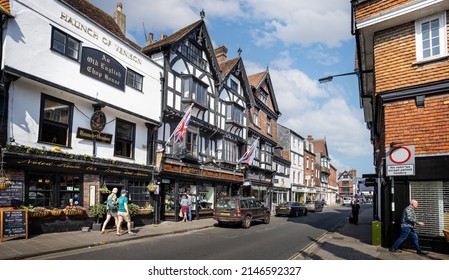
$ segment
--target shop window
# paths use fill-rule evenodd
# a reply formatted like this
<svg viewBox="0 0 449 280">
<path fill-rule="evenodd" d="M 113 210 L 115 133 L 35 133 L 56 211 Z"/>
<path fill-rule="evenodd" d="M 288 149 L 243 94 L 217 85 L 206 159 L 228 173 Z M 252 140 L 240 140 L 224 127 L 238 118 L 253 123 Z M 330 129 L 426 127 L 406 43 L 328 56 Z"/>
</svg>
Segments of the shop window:
<svg viewBox="0 0 449 280">
<path fill-rule="evenodd" d="M 129 158 L 134 158 L 134 152 L 135 130 L 135 124 L 119 119 L 117 119 L 116 122 L 115 145 L 114 143 L 114 155 L 117 156 Z"/>
<path fill-rule="evenodd" d="M 132 203 L 136 204 L 141 207 L 143 207 L 147 206 L 150 201 L 150 193 L 147 188 L 147 185 L 150 183 L 147 181 L 128 181 L 128 185 L 129 197 L 130 203 Z"/>
<path fill-rule="evenodd" d="M 60 53 L 70 58 L 78 61 L 80 51 L 80 47 L 81 43 L 77 40 L 71 36 L 55 28 L 52 29 L 52 34 L 51 49 Z"/>
<path fill-rule="evenodd" d="M 127 75 L 126 84 L 131 87 L 137 90 L 142 91 L 143 85 L 143 76 L 129 69 L 127 71 Z"/>
<path fill-rule="evenodd" d="M 82 206 L 82 187 L 81 177 L 76 175 L 56 175 L 34 174 L 30 174 L 27 179 L 26 186 L 27 186 L 26 193 L 26 204 L 34 206 L 40 206 L 50 208 L 56 207 L 57 208 L 62 208 L 69 205 L 78 206 Z"/>
<path fill-rule="evenodd" d="M 40 124 L 39 129 L 39 142 L 43 142 L 55 145 L 65 146 L 66 147 L 70 146 L 70 140 L 73 109 L 73 104 L 43 94 L 41 100 Z"/>
</svg>

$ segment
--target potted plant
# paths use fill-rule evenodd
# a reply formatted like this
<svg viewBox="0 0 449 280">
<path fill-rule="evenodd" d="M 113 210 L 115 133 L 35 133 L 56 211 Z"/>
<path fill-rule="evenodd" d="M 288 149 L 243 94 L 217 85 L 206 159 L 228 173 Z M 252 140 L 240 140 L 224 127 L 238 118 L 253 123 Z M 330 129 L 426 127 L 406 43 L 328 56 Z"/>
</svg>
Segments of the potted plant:
<svg viewBox="0 0 449 280">
<path fill-rule="evenodd" d="M 136 216 L 138 212 L 140 207 L 136 204 L 132 203 L 129 203 L 128 206 L 130 216 L 132 217 Z"/>
<path fill-rule="evenodd" d="M 137 213 L 139 215 L 148 215 L 154 211 L 154 207 L 149 203 L 146 203 L 146 206 L 142 208 L 139 208 L 139 209 Z"/>
<path fill-rule="evenodd" d="M 95 222 L 92 226 L 92 230 L 95 231 L 99 231 L 101 230 L 101 226 L 100 219 L 104 217 L 106 213 L 106 205 L 101 203 L 100 203 L 93 205 L 91 209 L 90 210 L 91 214 L 94 216 Z"/>
</svg>

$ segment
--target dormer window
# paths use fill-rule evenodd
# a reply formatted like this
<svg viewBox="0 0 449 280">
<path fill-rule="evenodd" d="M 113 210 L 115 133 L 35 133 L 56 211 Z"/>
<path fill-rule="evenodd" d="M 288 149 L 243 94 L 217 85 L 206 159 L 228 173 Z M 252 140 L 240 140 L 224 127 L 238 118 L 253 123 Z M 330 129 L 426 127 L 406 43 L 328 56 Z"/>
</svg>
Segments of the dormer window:
<svg viewBox="0 0 449 280">
<path fill-rule="evenodd" d="M 205 108 L 207 108 L 208 103 L 207 94 L 207 85 L 200 81 L 189 75 L 185 75 L 187 76 L 183 76 L 183 101 L 193 102 Z"/>
</svg>

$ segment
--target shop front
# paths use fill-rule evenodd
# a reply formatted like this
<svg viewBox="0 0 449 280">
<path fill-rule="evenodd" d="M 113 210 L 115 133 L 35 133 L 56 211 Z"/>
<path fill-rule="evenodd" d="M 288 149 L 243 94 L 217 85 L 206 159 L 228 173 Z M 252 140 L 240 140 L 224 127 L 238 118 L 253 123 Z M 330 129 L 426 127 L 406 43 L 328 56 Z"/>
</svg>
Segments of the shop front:
<svg viewBox="0 0 449 280">
<path fill-rule="evenodd" d="M 234 195 L 236 195 L 243 181 L 243 174 L 238 171 L 233 171 L 217 167 L 213 165 L 208 166 L 202 165 L 184 163 L 173 159 L 166 158 L 161 164 L 161 169 L 158 175 L 158 181 L 160 182 L 159 195 L 159 203 L 160 207 L 159 211 L 161 220 L 172 220 L 179 221 L 178 211 L 181 209 L 179 204 L 183 194 L 191 197 L 192 204 L 191 208 L 192 212 L 192 219 L 196 219 L 212 216 L 217 198 Z"/>
<path fill-rule="evenodd" d="M 129 192 L 130 203 L 134 203 L 143 208 L 153 203 L 153 194 L 148 191 L 147 186 L 150 182 L 152 171 L 148 166 L 99 159 L 87 156 L 77 156 L 60 152 L 27 148 L 20 146 L 7 146 L 4 151 L 6 166 L 5 171 L 12 183 L 9 188 L 0 192 L 0 207 L 14 206 L 28 209 L 30 221 L 29 228 L 31 234 L 65 231 L 79 230 L 83 227 L 91 227 L 94 220 L 89 209 L 96 204 L 102 204 L 114 187 L 121 189 L 126 188 Z"/>
</svg>

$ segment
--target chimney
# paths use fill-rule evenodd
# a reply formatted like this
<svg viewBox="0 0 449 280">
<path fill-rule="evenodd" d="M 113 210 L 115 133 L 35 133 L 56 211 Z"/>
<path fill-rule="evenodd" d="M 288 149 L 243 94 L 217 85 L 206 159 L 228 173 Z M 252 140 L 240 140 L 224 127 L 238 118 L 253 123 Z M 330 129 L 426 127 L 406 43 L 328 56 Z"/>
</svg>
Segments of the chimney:
<svg viewBox="0 0 449 280">
<path fill-rule="evenodd" d="M 113 17 L 115 21 L 124 35 L 126 35 L 126 15 L 122 13 L 123 4 L 120 2 L 118 3 L 117 4 L 117 10 L 113 13 Z"/>
<path fill-rule="evenodd" d="M 160 34 L 160 40 L 162 40 L 168 37 L 166 36 L 168 35 L 163 34 Z"/>
<path fill-rule="evenodd" d="M 228 50 L 225 45 L 220 45 L 214 50 L 217 58 L 217 60 L 219 64 L 226 61 L 227 59 L 227 54 Z"/>
<path fill-rule="evenodd" d="M 308 135 L 307 137 L 307 141 L 312 141 L 315 139 L 311 136 L 313 135 Z"/>
<path fill-rule="evenodd" d="M 146 46 L 150 46 L 149 45 L 153 44 L 154 40 L 153 35 L 153 33 L 149 33 L 146 43 Z"/>
</svg>

